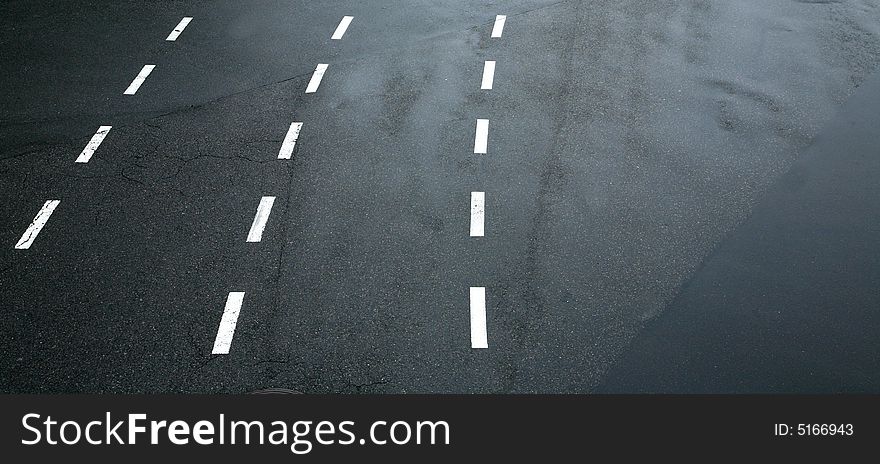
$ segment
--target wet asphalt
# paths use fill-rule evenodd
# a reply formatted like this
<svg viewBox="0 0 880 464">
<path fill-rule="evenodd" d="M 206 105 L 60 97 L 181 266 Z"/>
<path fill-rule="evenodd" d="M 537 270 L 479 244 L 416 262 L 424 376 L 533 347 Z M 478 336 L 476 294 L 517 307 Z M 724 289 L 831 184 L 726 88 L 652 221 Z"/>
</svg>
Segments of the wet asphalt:
<svg viewBox="0 0 880 464">
<path fill-rule="evenodd" d="M 871 0 L 824 3 L 783 1 L 406 1 L 237 1 L 60 2 L 8 1 L 2 5 L 0 125 L 0 391 L 14 392 L 241 392 L 280 387 L 307 393 L 750 392 L 880 391 L 878 319 L 877 166 L 877 66 L 880 61 L 880 8 Z M 229 355 L 210 354 L 229 291 L 246 293 Z M 489 349 L 471 349 L 468 288 L 485 286 Z M 63 200 L 29 250 L 12 248 L 47 199 Z M 470 192 L 486 191 L 486 237 L 468 236 Z M 245 242 L 261 196 L 277 197 L 261 243 Z M 100 125 L 114 126 L 88 164 L 73 162 Z M 276 159 L 290 122 L 304 122 L 291 160 Z M 473 154 L 475 119 L 490 119 L 487 155 Z M 144 64 L 157 65 L 135 96 L 122 93 Z M 497 61 L 493 90 L 479 89 L 485 60 Z M 317 92 L 304 90 L 318 62 L 330 65 Z M 184 15 L 194 18 L 175 43 L 164 39 Z M 344 14 L 355 17 L 342 40 L 329 39 Z M 489 37 L 498 14 L 508 15 L 502 38 Z"/>
</svg>

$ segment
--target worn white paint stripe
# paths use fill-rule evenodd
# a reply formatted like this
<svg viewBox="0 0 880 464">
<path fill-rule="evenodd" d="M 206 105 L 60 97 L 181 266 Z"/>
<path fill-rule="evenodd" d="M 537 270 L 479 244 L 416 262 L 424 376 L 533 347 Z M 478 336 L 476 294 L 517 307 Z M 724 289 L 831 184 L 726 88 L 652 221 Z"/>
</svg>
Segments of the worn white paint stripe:
<svg viewBox="0 0 880 464">
<path fill-rule="evenodd" d="M 486 295 L 485 287 L 470 287 L 470 314 L 471 336 L 471 346 L 475 349 L 483 349 L 488 348 L 488 343 L 486 309 L 485 295 Z"/>
<path fill-rule="evenodd" d="M 485 230 L 485 192 L 471 192 L 471 209 L 470 232 L 470 237 L 483 237 Z"/>
<path fill-rule="evenodd" d="M 15 249 L 28 249 L 34 241 L 39 233 L 45 225 L 56 208 L 60 203 L 61 200 L 47 200 L 37 214 L 34 219 L 15 246 Z"/>
<path fill-rule="evenodd" d="M 333 40 L 337 40 L 342 39 L 346 31 L 353 19 L 353 16 L 344 16 L 338 26 L 331 38 Z"/>
<path fill-rule="evenodd" d="M 166 41 L 175 41 L 180 35 L 187 26 L 192 20 L 192 17 L 184 17 L 169 35 L 166 39 Z"/>
<path fill-rule="evenodd" d="M 262 197 L 247 238 L 247 242 L 261 242 L 263 231 L 269 218 L 270 213 L 276 197 L 267 197 Z"/>
<path fill-rule="evenodd" d="M 156 66 L 154 65 L 145 65 L 129 86 L 124 93 L 126 95 L 134 95 L 150 74 Z"/>
<path fill-rule="evenodd" d="M 495 21 L 492 31 L 491 38 L 498 38 L 502 36 L 503 29 L 506 21 L 506 15 L 497 15 Z"/>
<path fill-rule="evenodd" d="M 316 92 L 320 84 L 324 74 L 328 67 L 328 64 L 318 64 L 307 86 L 306 93 L 312 93 Z"/>
<path fill-rule="evenodd" d="M 496 61 L 485 61 L 482 79 L 481 89 L 486 90 L 491 90 L 493 86 Z"/>
<path fill-rule="evenodd" d="M 217 355 L 224 355 L 228 354 L 230 349 L 244 297 L 246 292 L 230 292 L 228 296 L 213 347 L 212 354 Z"/>
<path fill-rule="evenodd" d="M 101 144 L 113 126 L 100 126 L 96 133 L 93 136 L 75 161 L 77 163 L 87 163 Z"/>
<path fill-rule="evenodd" d="M 477 119 L 474 149 L 474 153 L 479 154 L 486 154 L 487 152 L 489 120 L 485 119 Z"/>
<path fill-rule="evenodd" d="M 293 122 L 290 127 L 284 139 L 277 159 L 290 159 L 303 124 L 302 122 Z"/>
</svg>

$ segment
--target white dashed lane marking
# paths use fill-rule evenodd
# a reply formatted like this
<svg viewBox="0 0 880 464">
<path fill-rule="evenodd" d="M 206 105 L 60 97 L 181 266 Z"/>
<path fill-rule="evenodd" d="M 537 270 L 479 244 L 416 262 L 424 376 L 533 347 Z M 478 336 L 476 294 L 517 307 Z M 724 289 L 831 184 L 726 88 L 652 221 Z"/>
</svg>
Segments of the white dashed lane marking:
<svg viewBox="0 0 880 464">
<path fill-rule="evenodd" d="M 264 196 L 261 200 L 247 238 L 247 242 L 260 242 L 274 203 L 276 197 Z"/>
<path fill-rule="evenodd" d="M 96 133 L 95 133 L 86 146 L 77 158 L 75 162 L 78 163 L 88 163 L 111 129 L 113 126 L 100 126 Z"/>
<path fill-rule="evenodd" d="M 497 15 L 495 21 L 492 31 L 491 36 L 493 38 L 499 38 L 502 36 L 503 30 L 506 20 L 506 15 Z"/>
<path fill-rule="evenodd" d="M 224 355 L 228 354 L 230 349 L 245 294 L 244 292 L 230 292 L 227 299 L 212 351 L 213 355 Z"/>
<path fill-rule="evenodd" d="M 176 41 L 176 40 L 187 26 L 192 20 L 192 17 L 184 17 L 180 22 L 169 35 L 166 39 L 166 41 Z"/>
<path fill-rule="evenodd" d="M 496 61 L 486 61 L 484 65 L 481 88 L 483 90 L 491 90 L 493 86 Z"/>
<path fill-rule="evenodd" d="M 278 155 L 278 159 L 291 159 L 295 145 L 300 133 L 303 123 L 301 122 L 293 122 L 290 127 L 285 137 Z"/>
<path fill-rule="evenodd" d="M 470 232 L 470 237 L 483 237 L 485 230 L 485 192 L 471 192 L 471 209 Z"/>
<path fill-rule="evenodd" d="M 316 92 L 320 84 L 324 74 L 328 67 L 328 64 L 318 64 L 307 86 L 306 93 L 312 93 Z"/>
<path fill-rule="evenodd" d="M 470 314 L 471 336 L 471 345 L 473 349 L 483 349 L 488 348 L 488 343 L 486 313 L 486 291 L 485 287 L 470 287 Z"/>
<path fill-rule="evenodd" d="M 124 92 L 125 95 L 134 95 L 150 74 L 156 66 L 154 65 L 145 65 L 129 86 Z"/>
<path fill-rule="evenodd" d="M 344 16 L 338 26 L 331 38 L 333 40 L 340 40 L 344 35 L 346 31 L 353 19 L 353 16 Z"/>
<path fill-rule="evenodd" d="M 487 154 L 487 148 L 488 138 L 489 120 L 487 119 L 478 119 L 476 125 L 476 130 L 474 148 L 474 153 L 479 154 Z"/>
<path fill-rule="evenodd" d="M 486 310 L 486 287 L 470 287 L 470 311 L 471 343 L 472 349 L 488 349 L 488 342 Z M 485 192 L 471 192 L 470 237 L 485 237 Z M 474 149 L 475 154 L 487 154 L 489 120 L 485 119 L 477 119 Z M 496 61 L 485 61 L 484 66 L 481 85 L 481 90 L 489 90 L 493 89 Z M 506 20 L 506 15 L 497 15 L 490 37 L 497 38 L 501 37 Z"/>
<path fill-rule="evenodd" d="M 61 200 L 47 200 L 37 214 L 34 219 L 15 246 L 15 249 L 28 249 L 32 244 L 49 219 L 56 207 L 60 204 Z"/>
</svg>

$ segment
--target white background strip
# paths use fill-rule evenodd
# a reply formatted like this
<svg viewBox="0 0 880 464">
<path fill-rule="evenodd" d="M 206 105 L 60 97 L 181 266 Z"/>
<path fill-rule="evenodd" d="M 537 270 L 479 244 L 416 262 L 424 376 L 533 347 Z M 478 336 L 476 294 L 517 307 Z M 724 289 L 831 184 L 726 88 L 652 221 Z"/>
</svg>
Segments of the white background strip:
<svg viewBox="0 0 880 464">
<path fill-rule="evenodd" d="M 474 153 L 479 154 L 486 154 L 487 152 L 489 120 L 485 119 L 477 119 L 474 149 Z"/>
<path fill-rule="evenodd" d="M 37 214 L 34 219 L 15 246 L 15 249 L 28 249 L 34 241 L 39 233 L 46 224 L 56 207 L 60 204 L 60 200 L 47 200 Z"/>
<path fill-rule="evenodd" d="M 101 144 L 113 126 L 100 126 L 76 160 L 77 163 L 87 163 Z"/>
<path fill-rule="evenodd" d="M 254 219 L 248 235 L 247 242 L 260 242 L 262 238 L 262 235 L 270 215 L 275 198 L 267 196 L 262 198 L 259 205 Z"/>
<path fill-rule="evenodd" d="M 324 74 L 328 67 L 328 64 L 318 64 L 307 86 L 306 93 L 312 93 L 316 92 L 320 84 Z"/>
<path fill-rule="evenodd" d="M 212 354 L 216 355 L 221 354 L 228 354 L 230 349 L 244 297 L 245 292 L 230 292 L 227 299 L 225 307 L 214 343 Z"/>
<path fill-rule="evenodd" d="M 481 85 L 481 89 L 486 90 L 492 89 L 493 85 L 495 70 L 496 61 L 486 61 L 484 67 L 482 81 Z"/>
<path fill-rule="evenodd" d="M 506 15 L 497 15 L 496 18 L 491 35 L 492 38 L 499 38 L 502 36 L 503 30 L 506 20 Z"/>
<path fill-rule="evenodd" d="M 190 22 L 194 18 L 190 17 L 184 17 L 180 22 L 169 35 L 166 39 L 166 41 L 175 41 L 180 35 Z"/>
<path fill-rule="evenodd" d="M 290 127 L 283 141 L 278 157 L 278 159 L 290 159 L 303 124 L 302 122 L 293 122 Z"/>
<path fill-rule="evenodd" d="M 484 237 L 485 199 L 485 192 L 471 192 L 471 210 L 470 233 L 470 237 Z"/>
<path fill-rule="evenodd" d="M 338 26 L 331 38 L 333 40 L 337 40 L 342 39 L 353 18 L 352 16 L 344 16 Z"/>
<path fill-rule="evenodd" d="M 155 67 L 155 65 L 145 65 L 140 72 L 129 86 L 124 93 L 126 95 L 134 95 Z"/>
<path fill-rule="evenodd" d="M 471 344 L 473 349 L 483 349 L 488 348 L 487 323 L 486 316 L 485 287 L 470 287 L 470 306 Z"/>
</svg>

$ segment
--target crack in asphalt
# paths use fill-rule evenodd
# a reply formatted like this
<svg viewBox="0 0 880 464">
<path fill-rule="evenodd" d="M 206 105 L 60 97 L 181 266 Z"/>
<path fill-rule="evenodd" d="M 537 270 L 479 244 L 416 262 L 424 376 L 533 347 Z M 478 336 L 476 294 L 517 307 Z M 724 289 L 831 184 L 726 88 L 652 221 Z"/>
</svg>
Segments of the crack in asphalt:
<svg viewBox="0 0 880 464">
<path fill-rule="evenodd" d="M 275 327 L 279 318 L 280 306 L 280 295 L 279 284 L 283 276 L 282 271 L 286 254 L 287 240 L 287 235 L 289 228 L 292 192 L 292 187 L 294 176 L 294 169 L 297 158 L 298 150 L 298 146 L 295 146 L 290 158 L 286 164 L 287 174 L 287 190 L 285 196 L 283 219 L 280 235 L 281 239 L 281 245 L 278 254 L 278 263 L 274 278 L 273 287 L 274 293 L 272 303 L 272 307 L 268 316 L 269 320 L 265 327 Z M 267 352 L 275 354 L 278 350 L 273 334 L 268 334 L 270 335 L 264 338 Z M 267 380 L 276 378 L 278 373 L 272 369 L 273 365 L 269 364 L 266 370 L 263 374 L 263 378 Z"/>
</svg>

